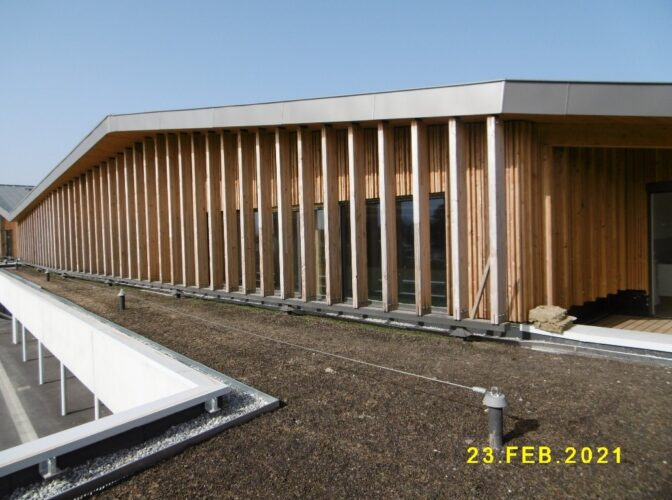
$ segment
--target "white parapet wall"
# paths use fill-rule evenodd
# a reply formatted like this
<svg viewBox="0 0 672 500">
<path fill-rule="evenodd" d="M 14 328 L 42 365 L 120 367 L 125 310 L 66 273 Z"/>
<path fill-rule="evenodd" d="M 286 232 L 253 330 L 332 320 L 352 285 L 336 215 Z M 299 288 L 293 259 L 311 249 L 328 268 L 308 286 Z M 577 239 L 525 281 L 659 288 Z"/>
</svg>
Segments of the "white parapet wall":
<svg viewBox="0 0 672 500">
<path fill-rule="evenodd" d="M 205 367 L 198 368 L 195 362 L 190 363 L 131 332 L 48 292 L 13 273 L 0 269 L 0 303 L 106 406 L 114 414 L 0 452 L 0 479 L 13 473 L 133 429 L 198 405 L 210 404 L 231 392 L 231 385 L 222 379 L 234 381 Z"/>
<path fill-rule="evenodd" d="M 65 302 L 6 271 L 0 271 L 0 301 L 24 326 L 35 337 L 111 411 L 115 413 L 167 397 L 198 386 L 202 381 L 203 375 L 164 355 L 125 334 L 113 325 Z"/>
</svg>

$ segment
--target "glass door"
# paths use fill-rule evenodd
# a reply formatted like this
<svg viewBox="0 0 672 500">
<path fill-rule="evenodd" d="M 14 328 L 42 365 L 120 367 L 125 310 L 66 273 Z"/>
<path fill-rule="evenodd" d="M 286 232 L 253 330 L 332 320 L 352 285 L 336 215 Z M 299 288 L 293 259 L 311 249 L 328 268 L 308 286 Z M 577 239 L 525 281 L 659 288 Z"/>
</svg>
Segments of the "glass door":
<svg viewBox="0 0 672 500">
<path fill-rule="evenodd" d="M 672 318 L 672 191 L 666 192 L 651 192 L 650 199 L 651 233 L 650 237 L 651 263 L 651 302 L 652 312 L 655 316 Z"/>
</svg>

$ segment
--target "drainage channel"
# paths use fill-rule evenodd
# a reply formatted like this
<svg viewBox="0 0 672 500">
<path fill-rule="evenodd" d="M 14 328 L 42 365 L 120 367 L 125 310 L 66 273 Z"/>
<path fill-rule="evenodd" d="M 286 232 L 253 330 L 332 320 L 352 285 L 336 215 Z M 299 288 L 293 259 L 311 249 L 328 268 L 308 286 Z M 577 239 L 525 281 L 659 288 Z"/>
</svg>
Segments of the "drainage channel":
<svg viewBox="0 0 672 500">
<path fill-rule="evenodd" d="M 277 407 L 278 400 L 191 360 L 93 314 L 13 274 L 0 270 L 0 303 L 11 315 L 14 328 L 12 341 L 18 342 L 18 329 L 24 348 L 26 331 L 47 348 L 87 388 L 112 411 L 111 415 L 0 451 L 0 496 L 39 498 L 77 495 L 111 483 L 180 451 L 190 445 Z"/>
</svg>

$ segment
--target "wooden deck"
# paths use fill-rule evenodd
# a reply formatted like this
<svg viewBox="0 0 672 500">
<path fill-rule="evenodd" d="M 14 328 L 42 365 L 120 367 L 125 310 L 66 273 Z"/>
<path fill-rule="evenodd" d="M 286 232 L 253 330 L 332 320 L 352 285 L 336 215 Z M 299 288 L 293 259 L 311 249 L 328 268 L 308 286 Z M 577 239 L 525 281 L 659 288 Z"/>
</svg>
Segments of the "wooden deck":
<svg viewBox="0 0 672 500">
<path fill-rule="evenodd" d="M 672 318 L 643 317 L 620 315 L 612 315 L 595 323 L 594 326 L 606 327 L 640 331 L 672 334 Z"/>
</svg>

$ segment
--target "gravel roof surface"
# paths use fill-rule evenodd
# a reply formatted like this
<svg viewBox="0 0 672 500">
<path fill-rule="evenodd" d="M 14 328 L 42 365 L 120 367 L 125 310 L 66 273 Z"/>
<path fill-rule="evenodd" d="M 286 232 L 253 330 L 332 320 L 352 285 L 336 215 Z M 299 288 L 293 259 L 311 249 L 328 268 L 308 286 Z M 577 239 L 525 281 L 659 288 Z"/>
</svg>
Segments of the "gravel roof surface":
<svg viewBox="0 0 672 500">
<path fill-rule="evenodd" d="M 281 409 L 229 430 L 100 494 L 105 497 L 328 497 L 537 497 L 669 498 L 672 493 L 670 403 L 672 399 L 672 368 L 611 360 L 545 353 L 491 342 L 476 342 L 307 316 L 299 316 L 196 299 L 178 299 L 126 288 L 128 311 L 117 312 L 116 288 L 53 276 L 50 283 L 34 271 L 22 270 L 20 274 L 88 309 L 183 354 L 283 400 Z M 502 387 L 510 404 L 504 419 L 507 446 L 551 446 L 554 460 L 552 464 L 466 464 L 468 446 L 487 446 L 487 418 L 478 396 L 470 392 L 321 355 L 253 336 L 242 329 L 305 346 L 462 384 Z M 622 464 L 557 464 L 567 446 L 622 448 Z"/>
</svg>

